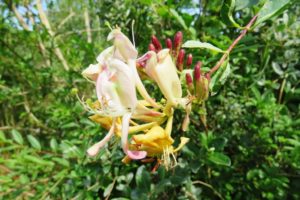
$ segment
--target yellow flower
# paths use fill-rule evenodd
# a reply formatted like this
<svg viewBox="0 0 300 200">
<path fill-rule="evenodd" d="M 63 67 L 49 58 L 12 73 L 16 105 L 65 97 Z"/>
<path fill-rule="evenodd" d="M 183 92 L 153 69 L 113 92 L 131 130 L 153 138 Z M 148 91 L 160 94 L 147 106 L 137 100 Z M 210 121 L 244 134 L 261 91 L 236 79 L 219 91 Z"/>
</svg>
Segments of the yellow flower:
<svg viewBox="0 0 300 200">
<path fill-rule="evenodd" d="M 173 145 L 174 141 L 166 129 L 164 129 L 160 126 L 153 126 L 147 133 L 143 134 L 133 135 L 132 138 L 133 139 L 132 146 L 136 146 L 139 150 L 142 150 L 147 152 L 147 157 L 155 157 L 159 159 L 160 159 L 161 163 L 168 169 L 173 167 L 177 165 L 177 162 L 174 154 L 180 150 L 189 140 L 189 138 L 183 137 L 180 138 L 180 143 L 178 147 L 176 148 L 175 149 Z M 124 157 L 124 161 L 128 162 L 128 157 Z"/>
</svg>

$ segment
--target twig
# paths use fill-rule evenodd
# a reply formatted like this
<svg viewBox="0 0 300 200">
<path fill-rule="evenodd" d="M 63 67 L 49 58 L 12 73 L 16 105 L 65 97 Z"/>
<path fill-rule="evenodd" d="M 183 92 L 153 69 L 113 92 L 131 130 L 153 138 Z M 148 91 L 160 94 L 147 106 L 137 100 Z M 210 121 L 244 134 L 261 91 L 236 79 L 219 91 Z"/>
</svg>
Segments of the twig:
<svg viewBox="0 0 300 200">
<path fill-rule="evenodd" d="M 212 185 L 209 184 L 199 180 L 195 181 L 193 181 L 192 184 L 200 184 L 209 188 L 213 191 L 215 195 L 219 197 L 220 199 L 224 200 L 224 199 L 220 193 L 214 189 Z"/>
<path fill-rule="evenodd" d="M 11 126 L 3 126 L 1 127 L 0 128 L 1 131 L 5 130 L 9 130 L 15 128 Z"/>
<path fill-rule="evenodd" d="M 65 177 L 61 177 L 48 191 L 46 189 L 46 191 L 40 199 L 42 200 L 46 199 L 47 195 L 62 181 Z"/>
<path fill-rule="evenodd" d="M 90 43 L 92 42 L 92 37 L 91 33 L 90 22 L 88 10 L 89 9 L 85 8 L 84 15 L 85 20 L 85 24 L 87 35 L 87 42 Z"/>
<path fill-rule="evenodd" d="M 57 32 L 56 37 L 62 36 L 65 36 L 73 34 L 80 33 L 80 34 L 85 32 L 88 30 L 84 29 L 83 30 L 71 31 L 66 32 L 62 33 L 58 33 Z M 90 29 L 91 33 L 92 32 L 100 31 L 102 29 L 100 28 L 96 29 Z"/>
<path fill-rule="evenodd" d="M 69 15 L 64 19 L 61 21 L 57 28 L 59 29 L 68 21 L 76 14 L 71 10 Z"/>
<path fill-rule="evenodd" d="M 110 191 L 109 191 L 107 196 L 106 196 L 105 200 L 108 200 L 114 187 L 116 180 L 116 178 L 114 178 L 112 185 L 112 187 Z"/>
<path fill-rule="evenodd" d="M 282 103 L 282 100 L 284 89 L 286 82 L 286 77 L 285 77 L 282 82 L 281 85 L 279 93 L 278 102 L 279 104 Z"/>
<path fill-rule="evenodd" d="M 52 30 L 48 19 L 43 9 L 42 5 L 41 0 L 37 0 L 36 2 L 37 8 L 40 18 L 40 19 L 42 23 L 45 27 L 49 35 L 53 38 L 54 38 L 55 34 L 53 30 Z M 68 72 L 69 68 L 68 64 L 61 51 L 59 47 L 56 44 L 54 39 L 54 46 L 55 44 L 54 51 L 54 52 L 63 65 L 66 71 L 67 70 Z"/>
<path fill-rule="evenodd" d="M 11 8 L 12 10 L 15 14 L 17 19 L 20 24 L 24 29 L 24 30 L 29 31 L 30 31 L 30 29 L 28 25 L 26 23 L 23 17 L 18 11 L 16 8 L 14 3 L 13 2 Z"/>
<path fill-rule="evenodd" d="M 45 60 L 46 65 L 48 68 L 51 64 L 49 58 L 47 58 L 47 53 L 45 52 L 47 52 L 44 44 L 40 35 L 38 35 L 38 38 L 39 48 L 42 55 Z M 32 12 L 29 7 L 27 3 L 29 2 L 27 2 L 25 6 L 27 9 L 27 11 L 28 15 L 33 27 L 34 27 L 35 23 L 35 20 L 34 20 Z"/>
<path fill-rule="evenodd" d="M 220 66 L 221 66 L 232 50 L 240 40 L 244 37 L 248 30 L 250 30 L 250 29 L 252 25 L 255 21 L 257 17 L 257 15 L 255 15 L 250 21 L 238 37 L 234 41 L 229 47 L 218 62 L 218 63 L 207 73 L 211 76 L 214 72 L 218 70 Z"/>
</svg>

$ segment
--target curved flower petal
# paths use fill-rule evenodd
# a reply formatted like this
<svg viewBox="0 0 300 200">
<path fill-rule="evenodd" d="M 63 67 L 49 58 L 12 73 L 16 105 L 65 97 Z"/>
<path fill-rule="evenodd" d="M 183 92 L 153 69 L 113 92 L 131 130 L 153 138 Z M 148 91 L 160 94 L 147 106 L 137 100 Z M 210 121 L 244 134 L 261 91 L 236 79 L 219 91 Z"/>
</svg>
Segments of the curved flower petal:
<svg viewBox="0 0 300 200">
<path fill-rule="evenodd" d="M 171 105 L 175 105 L 177 104 L 176 99 L 181 98 L 182 96 L 182 91 L 181 84 L 179 78 L 177 74 L 176 67 L 172 60 L 172 59 L 169 53 L 169 49 L 163 49 L 156 56 L 155 52 L 150 52 L 148 53 L 152 55 L 151 57 L 148 61 L 146 65 L 146 73 L 156 81 L 160 89 L 164 95 Z"/>
<path fill-rule="evenodd" d="M 138 53 L 134 46 L 128 38 L 123 34 L 119 28 L 112 30 L 107 39 L 108 40 L 114 39 L 114 45 L 117 50 L 123 58 L 125 60 L 132 59 L 136 59 L 138 54 Z"/>
<path fill-rule="evenodd" d="M 118 94 L 118 95 L 123 106 L 127 109 L 133 110 L 136 106 L 137 105 L 137 101 L 135 85 L 134 77 L 131 70 L 128 65 L 121 61 L 117 59 L 112 59 L 109 64 L 109 67 L 111 70 L 115 70 L 115 75 L 114 80 Z"/>
<path fill-rule="evenodd" d="M 96 81 L 99 73 L 101 72 L 102 68 L 99 64 L 90 64 L 88 68 L 85 69 L 82 73 L 83 76 L 94 81 Z"/>
<path fill-rule="evenodd" d="M 97 155 L 101 148 L 110 140 L 114 133 L 115 128 L 115 124 L 116 120 L 114 119 L 113 118 L 113 122 L 111 127 L 107 135 L 99 142 L 95 144 L 87 150 L 87 154 L 92 157 Z"/>
<path fill-rule="evenodd" d="M 180 137 L 180 142 L 179 146 L 175 149 L 174 150 L 173 152 L 176 152 L 183 148 L 183 147 L 187 142 L 188 144 L 189 138 L 184 137 Z"/>
<path fill-rule="evenodd" d="M 130 158 L 135 160 L 140 159 L 142 159 L 146 157 L 147 153 L 146 151 L 130 151 L 128 148 L 128 138 L 129 126 L 129 122 L 131 115 L 131 113 L 127 113 L 123 116 L 122 123 L 122 132 L 121 141 L 123 150 Z"/>
<path fill-rule="evenodd" d="M 101 63 L 99 64 L 104 65 L 106 61 L 107 60 L 112 57 L 113 57 L 113 54 L 114 46 L 111 46 L 107 48 L 100 53 L 96 59 L 98 63 Z"/>
<path fill-rule="evenodd" d="M 108 108 L 112 108 L 115 110 L 123 110 L 120 99 L 117 93 L 114 83 L 108 80 L 112 77 L 110 76 L 112 76 L 106 68 L 105 70 L 103 70 L 101 74 L 99 74 L 96 84 L 96 91 L 99 102 L 100 102 L 103 109 Z"/>
<path fill-rule="evenodd" d="M 135 79 L 135 83 L 138 90 L 141 96 L 147 101 L 154 107 L 156 108 L 160 108 L 160 107 L 151 97 L 148 93 L 143 84 L 139 76 L 136 68 L 136 64 L 135 60 L 128 60 L 128 63 L 133 73 Z"/>
</svg>

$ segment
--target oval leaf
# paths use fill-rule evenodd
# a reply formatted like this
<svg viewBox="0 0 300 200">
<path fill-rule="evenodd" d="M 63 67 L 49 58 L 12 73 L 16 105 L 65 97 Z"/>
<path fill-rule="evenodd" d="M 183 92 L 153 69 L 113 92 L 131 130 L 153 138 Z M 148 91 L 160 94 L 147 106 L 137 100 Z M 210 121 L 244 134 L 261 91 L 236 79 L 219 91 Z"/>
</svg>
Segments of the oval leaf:
<svg viewBox="0 0 300 200">
<path fill-rule="evenodd" d="M 224 0 L 224 1 L 221 12 L 222 21 L 223 19 L 226 23 L 231 24 L 238 28 L 240 28 L 240 25 L 235 21 L 233 17 L 233 13 L 235 6 L 235 0 Z"/>
<path fill-rule="evenodd" d="M 184 48 L 201 48 L 208 49 L 212 51 L 219 52 L 224 52 L 224 51 L 217 47 L 216 47 L 213 45 L 209 43 L 192 40 L 190 40 L 186 42 L 181 46 Z"/>
<path fill-rule="evenodd" d="M 35 137 L 31 135 L 27 135 L 27 138 L 32 147 L 38 150 L 41 150 L 41 146 L 39 142 Z"/>
<path fill-rule="evenodd" d="M 222 65 L 211 79 L 209 86 L 209 88 L 211 92 L 212 95 L 216 94 L 217 90 L 225 83 L 227 79 L 230 74 L 231 70 L 229 62 L 229 57 Z"/>
<path fill-rule="evenodd" d="M 22 136 L 17 130 L 13 129 L 11 132 L 12 136 L 14 141 L 21 145 L 24 143 L 23 137 Z"/>
<path fill-rule="evenodd" d="M 276 15 L 279 15 L 288 5 L 291 1 L 289 0 L 267 0 L 263 6 L 258 13 L 258 16 L 256 21 L 254 25 L 254 27 L 263 22 Z"/>
<path fill-rule="evenodd" d="M 230 166 L 231 165 L 231 161 L 229 157 L 222 153 L 216 152 L 214 152 L 210 154 L 208 158 L 208 160 L 209 160 L 214 163 L 218 165 Z"/>
<path fill-rule="evenodd" d="M 54 163 L 53 162 L 44 160 L 38 157 L 37 157 L 30 155 L 24 155 L 24 157 L 23 158 L 28 161 L 31 162 L 38 164 L 38 165 L 49 166 L 53 167 L 54 165 Z"/>
<path fill-rule="evenodd" d="M 173 9 L 170 9 L 170 12 L 181 25 L 185 30 L 188 29 L 188 28 L 183 18 L 179 15 L 177 11 Z"/>
<path fill-rule="evenodd" d="M 52 150 L 56 152 L 58 149 L 58 144 L 55 138 L 52 138 L 50 141 L 50 146 Z"/>
</svg>

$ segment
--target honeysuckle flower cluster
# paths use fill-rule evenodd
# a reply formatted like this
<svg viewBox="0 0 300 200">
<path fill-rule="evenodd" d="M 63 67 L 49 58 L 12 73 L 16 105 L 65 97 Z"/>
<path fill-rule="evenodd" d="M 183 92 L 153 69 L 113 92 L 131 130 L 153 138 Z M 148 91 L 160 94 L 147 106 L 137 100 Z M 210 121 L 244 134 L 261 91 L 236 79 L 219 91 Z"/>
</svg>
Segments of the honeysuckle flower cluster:
<svg viewBox="0 0 300 200">
<path fill-rule="evenodd" d="M 177 32 L 173 41 L 169 38 L 166 39 L 166 48 L 163 48 L 159 40 L 153 35 L 149 47 L 149 51 L 139 57 L 137 50 L 130 40 L 123 34 L 119 28 L 115 28 L 109 34 L 107 40 L 112 41 L 113 45 L 103 50 L 97 58 L 97 63 L 91 65 L 82 72 L 83 76 L 90 80 L 95 85 L 96 93 L 98 99 L 94 102 L 89 102 L 85 103 L 85 107 L 93 114 L 90 119 L 106 128 L 108 132 L 103 139 L 90 147 L 87 151 L 89 156 L 96 156 L 98 153 L 112 137 L 120 138 L 124 156 L 123 162 L 128 163 L 132 160 L 141 160 L 145 162 L 156 160 L 160 164 L 164 165 L 168 169 L 176 165 L 176 154 L 189 140 L 189 138 L 172 134 L 173 118 L 174 109 L 181 107 L 186 111 L 184 120 L 182 123 L 182 129 L 186 131 L 189 123 L 189 115 L 191 111 L 192 102 L 196 102 L 200 103 L 204 101 L 208 98 L 208 86 L 210 78 L 201 72 L 201 62 L 198 62 L 193 70 L 183 70 L 190 68 L 193 62 L 193 58 L 192 54 L 185 55 L 185 51 L 181 48 L 183 36 L 181 32 Z M 139 74 L 143 74 L 145 78 L 155 82 L 163 95 L 164 99 L 155 100 L 148 92 L 145 88 Z M 173 138 L 180 138 L 180 143 L 175 147 Z M 184 73 L 187 82 L 181 82 L 181 77 Z M 188 89 L 183 97 L 183 88 Z M 136 97 L 138 92 L 142 98 Z M 185 83 L 186 87 L 182 87 Z"/>
</svg>

